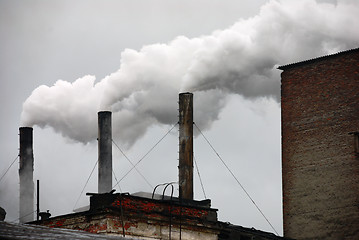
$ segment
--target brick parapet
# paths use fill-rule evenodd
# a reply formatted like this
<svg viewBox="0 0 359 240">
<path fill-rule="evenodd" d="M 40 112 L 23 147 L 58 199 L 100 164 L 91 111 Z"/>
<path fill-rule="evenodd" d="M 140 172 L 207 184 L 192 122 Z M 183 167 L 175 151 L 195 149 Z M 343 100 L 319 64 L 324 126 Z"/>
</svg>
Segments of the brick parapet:
<svg viewBox="0 0 359 240">
<path fill-rule="evenodd" d="M 103 195 L 92 196 L 92 198 L 98 198 L 94 202 L 89 211 L 65 215 L 39 221 L 33 223 L 51 227 L 81 230 L 93 233 L 120 235 L 124 232 L 126 236 L 139 237 L 146 239 L 167 239 L 171 230 L 172 239 L 179 239 L 180 232 L 183 234 L 181 239 L 217 239 L 220 229 L 217 222 L 216 209 L 182 205 L 165 201 L 144 198 L 123 194 L 101 194 Z M 102 196 L 105 201 L 100 201 Z M 100 203 L 108 203 L 112 202 L 108 205 Z"/>
</svg>

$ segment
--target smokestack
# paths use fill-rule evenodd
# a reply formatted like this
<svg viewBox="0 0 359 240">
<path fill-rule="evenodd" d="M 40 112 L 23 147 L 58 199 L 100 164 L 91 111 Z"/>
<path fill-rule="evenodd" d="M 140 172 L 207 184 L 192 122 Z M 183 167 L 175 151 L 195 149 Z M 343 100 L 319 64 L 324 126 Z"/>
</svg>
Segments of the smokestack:
<svg viewBox="0 0 359 240">
<path fill-rule="evenodd" d="M 29 222 L 34 220 L 34 194 L 33 171 L 33 166 L 34 162 L 33 153 L 33 128 L 29 127 L 19 127 L 20 137 L 20 166 L 19 170 L 20 186 L 20 223 L 24 223 Z"/>
<path fill-rule="evenodd" d="M 98 112 L 98 193 L 109 193 L 112 189 L 112 137 L 111 116 L 111 112 L 107 111 Z"/>
<path fill-rule="evenodd" d="M 193 200 L 193 93 L 180 93 L 179 96 L 179 182 L 180 190 L 179 192 L 180 198 Z"/>
</svg>

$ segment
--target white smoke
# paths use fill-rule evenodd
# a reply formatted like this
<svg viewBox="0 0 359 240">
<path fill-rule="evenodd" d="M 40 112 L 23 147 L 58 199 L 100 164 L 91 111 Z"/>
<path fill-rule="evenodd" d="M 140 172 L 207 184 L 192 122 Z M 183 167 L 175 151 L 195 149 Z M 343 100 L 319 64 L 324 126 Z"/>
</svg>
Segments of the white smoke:
<svg viewBox="0 0 359 240">
<path fill-rule="evenodd" d="M 279 64 L 285 64 L 356 47 L 359 39 L 359 31 L 355 24 L 359 21 L 359 1 L 338 1 L 334 4 L 326 3 L 318 3 L 313 0 L 302 1 L 271 1 L 262 7 L 258 15 L 249 19 L 242 19 L 227 29 L 214 31 L 211 35 L 191 39 L 181 36 L 166 44 L 154 44 L 145 46 L 139 51 L 128 49 L 122 51 L 120 69 L 96 83 L 94 76 L 85 76 L 76 80 L 72 83 L 60 80 L 50 87 L 39 86 L 24 103 L 21 119 L 24 126 L 37 125 L 41 127 L 50 126 L 66 137 L 85 143 L 95 140 L 97 136 L 97 111 L 110 109 L 113 113 L 113 124 L 114 136 L 130 146 L 145 133 L 148 128 L 154 124 L 174 124 L 177 120 L 177 100 L 179 92 L 188 91 L 195 92 L 195 122 L 204 128 L 208 128 L 218 115 L 225 103 L 225 97 L 229 92 L 253 99 L 263 97 L 279 99 L 280 85 L 279 70 L 276 69 Z"/>
</svg>

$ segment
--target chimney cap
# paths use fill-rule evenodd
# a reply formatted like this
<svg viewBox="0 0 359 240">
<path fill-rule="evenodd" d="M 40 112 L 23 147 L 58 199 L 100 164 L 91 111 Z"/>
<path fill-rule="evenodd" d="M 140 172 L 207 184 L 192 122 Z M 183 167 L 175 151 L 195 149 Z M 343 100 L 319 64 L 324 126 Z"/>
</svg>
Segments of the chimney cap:
<svg viewBox="0 0 359 240">
<path fill-rule="evenodd" d="M 183 93 L 179 93 L 179 95 L 193 95 L 193 93 L 189 92 L 181 92 Z"/>
<path fill-rule="evenodd" d="M 99 111 L 98 114 L 111 114 L 113 112 L 109 111 Z"/>
<path fill-rule="evenodd" d="M 31 127 L 19 127 L 19 130 L 33 130 L 33 128 Z"/>
</svg>

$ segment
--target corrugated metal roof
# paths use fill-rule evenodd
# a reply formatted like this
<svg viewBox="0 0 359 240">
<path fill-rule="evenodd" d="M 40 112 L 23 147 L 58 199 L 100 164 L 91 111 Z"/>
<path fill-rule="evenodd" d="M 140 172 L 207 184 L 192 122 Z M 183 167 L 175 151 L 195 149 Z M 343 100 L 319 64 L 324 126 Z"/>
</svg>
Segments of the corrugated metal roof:
<svg viewBox="0 0 359 240">
<path fill-rule="evenodd" d="M 322 60 L 328 58 L 332 57 L 336 57 L 339 55 L 345 54 L 350 52 L 359 51 L 359 48 L 353 48 L 355 49 L 344 50 L 346 51 L 341 51 L 337 53 L 327 55 L 315 58 L 302 61 L 289 64 L 280 66 L 276 69 L 285 70 L 292 67 L 300 66 L 306 64 L 311 63 Z"/>
<path fill-rule="evenodd" d="M 61 239 L 82 240 L 86 239 L 105 240 L 109 239 L 118 240 L 123 240 L 130 239 L 125 237 L 119 236 L 115 236 L 103 235 L 95 234 L 83 231 L 74 230 L 59 228 L 51 228 L 42 226 L 26 224 L 21 224 L 4 222 L 0 221 L 0 239 L 14 240 L 21 239 Z"/>
</svg>

